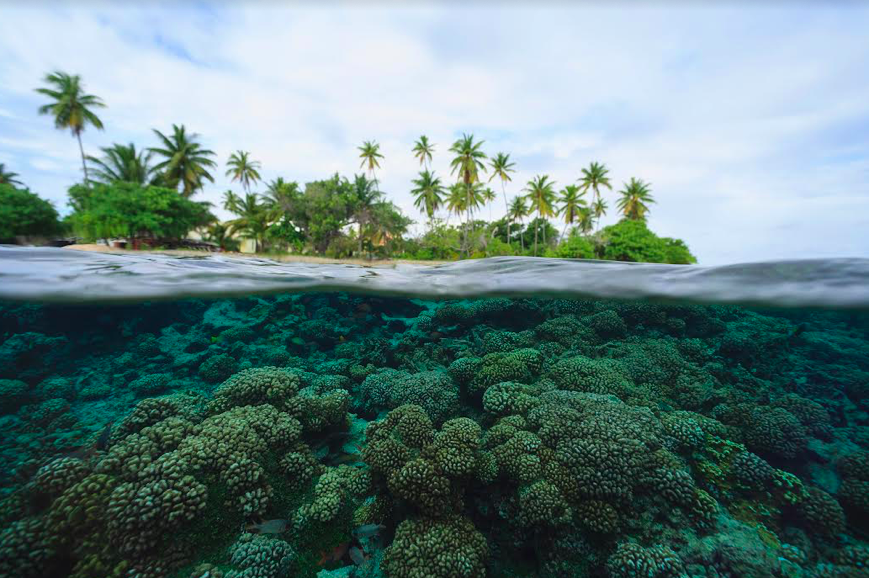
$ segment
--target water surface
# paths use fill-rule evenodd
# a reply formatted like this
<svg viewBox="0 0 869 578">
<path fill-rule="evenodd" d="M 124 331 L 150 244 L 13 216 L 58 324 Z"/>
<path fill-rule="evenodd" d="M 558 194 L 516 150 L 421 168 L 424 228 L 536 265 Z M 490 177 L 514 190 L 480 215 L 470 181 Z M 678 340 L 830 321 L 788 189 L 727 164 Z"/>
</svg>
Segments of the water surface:
<svg viewBox="0 0 869 578">
<path fill-rule="evenodd" d="M 708 268 L 507 258 L 430 267 L 373 267 L 297 264 L 216 256 L 198 258 L 1 248 L 0 261 L 0 577 L 306 577 L 689 578 L 851 578 L 867 575 L 869 502 L 869 320 L 865 260 L 799 261 Z"/>
</svg>

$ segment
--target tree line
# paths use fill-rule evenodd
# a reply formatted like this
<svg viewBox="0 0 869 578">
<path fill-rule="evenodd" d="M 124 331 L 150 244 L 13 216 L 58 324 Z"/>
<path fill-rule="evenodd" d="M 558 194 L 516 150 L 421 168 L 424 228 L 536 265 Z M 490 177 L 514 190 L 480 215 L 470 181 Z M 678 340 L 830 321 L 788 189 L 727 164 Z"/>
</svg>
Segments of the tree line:
<svg viewBox="0 0 869 578">
<path fill-rule="evenodd" d="M 221 204 L 234 218 L 222 223 L 212 214 L 213 205 L 192 199 L 218 171 L 217 153 L 204 147 L 198 135 L 175 123 L 167 133 L 152 129 L 157 144 L 140 149 L 133 143 L 103 147 L 99 156 L 86 155 L 81 137 L 86 128 L 105 129 L 96 111 L 106 106 L 100 97 L 86 93 L 79 76 L 54 71 L 36 91 L 50 100 L 37 111 L 52 118 L 57 129 L 69 130 L 78 142 L 84 181 L 69 188 L 68 195 L 72 212 L 63 223 L 76 234 L 91 239 L 121 237 L 159 242 L 183 237 L 195 229 L 225 250 L 238 249 L 238 238 L 253 240 L 257 250 L 324 254 L 335 257 L 394 256 L 427 259 L 449 259 L 501 255 L 551 256 L 695 262 L 683 241 L 656 237 L 645 224 L 653 199 L 650 183 L 633 177 L 617 191 L 616 206 L 622 220 L 601 230 L 600 221 L 610 208 L 603 192 L 613 190 L 607 166 L 596 161 L 583 168 L 576 181 L 560 188 L 546 173 L 533 176 L 512 199 L 507 194 L 517 168 L 509 153 L 485 154 L 482 141 L 465 133 L 448 147 L 450 177 L 441 177 L 430 167 L 438 146 L 423 134 L 409 150 L 421 167 L 410 188 L 415 206 L 426 219 L 425 232 L 413 238 L 406 235 L 412 222 L 380 189 L 377 173 L 385 159 L 376 140 L 365 141 L 358 148 L 361 173 L 350 179 L 337 175 L 302 185 L 280 177 L 263 183 L 260 164 L 248 151 L 236 150 L 225 162 L 225 173 L 242 191 L 225 191 Z M 17 186 L 19 204 L 23 186 L 17 175 L 0 163 L 0 203 Z M 499 196 L 491 187 L 496 180 L 504 203 L 504 217 L 492 220 L 490 209 Z M 560 231 L 550 224 L 553 217 L 563 223 Z M 488 205 L 489 220 L 479 217 Z"/>
</svg>

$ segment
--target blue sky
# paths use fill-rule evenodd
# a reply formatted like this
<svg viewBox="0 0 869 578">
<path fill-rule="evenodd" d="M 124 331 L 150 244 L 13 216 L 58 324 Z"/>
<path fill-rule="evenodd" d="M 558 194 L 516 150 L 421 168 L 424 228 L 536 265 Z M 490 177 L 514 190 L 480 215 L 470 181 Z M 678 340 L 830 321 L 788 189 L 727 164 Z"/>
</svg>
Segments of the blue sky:
<svg viewBox="0 0 869 578">
<path fill-rule="evenodd" d="M 113 7 L 107 4 L 0 4 L 0 160 L 34 190 L 65 210 L 65 189 L 81 175 L 76 141 L 35 113 L 42 100 L 33 90 L 47 71 L 58 69 L 83 75 L 87 90 L 102 97 L 109 107 L 101 112 L 106 131 L 87 130 L 83 140 L 90 155 L 115 142 L 134 142 L 141 147 L 156 145 L 151 128 L 169 131 L 172 123 L 183 123 L 217 153 L 222 165 L 199 198 L 216 202 L 230 185 L 222 166 L 233 150 L 246 149 L 263 164 L 263 176 L 307 182 L 338 171 L 349 176 L 359 169 L 356 147 L 368 138 L 380 142 L 386 158 L 378 177 L 393 200 L 422 223 L 408 192 L 419 165 L 409 152 L 416 137 L 426 133 L 437 145 L 434 169 L 449 178 L 447 147 L 461 132 L 474 132 L 488 153 L 510 152 L 519 169 L 507 191 L 512 198 L 534 174 L 547 173 L 561 186 L 574 182 L 593 159 L 607 163 L 617 188 L 632 176 L 651 182 L 655 199 L 649 225 L 659 234 L 684 238 L 704 264 L 806 257 L 869 256 L 869 37 L 869 6 L 858 4 L 723 3 L 701 9 L 690 3 L 618 3 L 608 10 L 587 4 L 481 3 L 335 5 L 331 8 L 256 2 L 236 8 L 200 3 Z M 503 200 L 492 207 L 493 216 L 503 213 Z"/>
</svg>

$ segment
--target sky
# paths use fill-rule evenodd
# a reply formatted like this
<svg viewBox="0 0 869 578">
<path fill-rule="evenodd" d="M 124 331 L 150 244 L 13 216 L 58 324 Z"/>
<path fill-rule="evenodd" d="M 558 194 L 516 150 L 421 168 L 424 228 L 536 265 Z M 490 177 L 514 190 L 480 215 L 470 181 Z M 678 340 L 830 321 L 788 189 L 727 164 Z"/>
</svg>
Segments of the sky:
<svg viewBox="0 0 869 578">
<path fill-rule="evenodd" d="M 615 222 L 616 193 L 631 176 L 650 182 L 654 199 L 648 224 L 657 234 L 685 239 L 702 264 L 824 257 L 869 257 L 869 14 L 869 5 L 855 2 L 668 3 L 617 2 L 604 9 L 590 3 L 486 2 L 275 3 L 29 3 L 0 0 L 0 163 L 65 213 L 67 188 L 82 177 L 76 140 L 35 111 L 45 100 L 33 90 L 52 69 L 81 75 L 87 92 L 100 96 L 108 106 L 99 112 L 106 130 L 89 129 L 82 135 L 88 155 L 114 143 L 157 144 L 152 129 L 171 132 L 172 123 L 183 124 L 216 153 L 220 166 L 197 198 L 219 204 L 224 190 L 241 188 L 223 175 L 231 152 L 244 149 L 261 162 L 265 181 L 280 176 L 300 183 L 362 171 L 357 148 L 365 139 L 379 142 L 385 158 L 376 176 L 388 197 L 423 226 L 425 219 L 413 206 L 410 189 L 420 167 L 410 148 L 422 133 L 436 144 L 433 169 L 450 182 L 448 147 L 464 132 L 483 140 L 485 153 L 509 152 L 518 169 L 505 190 L 512 199 L 534 175 L 547 174 L 561 187 L 576 182 L 590 161 L 606 163 L 615 189 L 604 193 L 612 208 L 602 224 Z M 505 204 L 501 196 L 481 217 L 502 216 Z"/>
</svg>

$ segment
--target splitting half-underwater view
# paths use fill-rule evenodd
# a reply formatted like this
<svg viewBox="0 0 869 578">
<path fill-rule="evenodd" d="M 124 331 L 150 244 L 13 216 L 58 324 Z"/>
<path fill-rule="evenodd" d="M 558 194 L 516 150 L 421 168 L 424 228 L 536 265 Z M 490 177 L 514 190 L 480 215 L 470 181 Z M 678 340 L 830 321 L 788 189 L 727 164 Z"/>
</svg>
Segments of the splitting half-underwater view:
<svg viewBox="0 0 869 578">
<path fill-rule="evenodd" d="M 869 261 L 770 263 L 729 283 L 754 288 L 754 307 L 637 294 L 661 264 L 638 274 L 634 264 L 562 262 L 564 268 L 536 277 L 541 288 L 569 280 L 578 290 L 602 266 L 613 290 L 626 275 L 634 299 L 548 298 L 533 290 L 506 297 L 485 297 L 443 288 L 459 276 L 483 284 L 498 275 L 500 291 L 524 280 L 533 260 L 488 261 L 484 272 L 443 267 L 390 270 L 359 267 L 345 286 L 359 291 L 317 290 L 349 276 L 345 266 L 259 263 L 256 272 L 271 293 L 246 296 L 168 299 L 180 281 L 236 295 L 226 269 L 245 271 L 242 260 L 97 254 L 56 249 L 0 249 L 4 288 L 0 308 L 0 575 L 12 577 L 384 577 L 391 578 L 551 577 L 670 578 L 730 577 L 853 578 L 867 575 L 869 557 L 869 295 L 865 292 Z M 831 286 L 855 297 L 835 307 L 828 294 L 788 278 L 809 279 L 818 266 Z M 721 292 L 729 287 L 712 270 L 691 266 L 707 276 L 690 282 L 696 294 Z M 107 291 L 128 285 L 148 298 L 105 301 Z M 376 293 L 380 277 L 387 286 L 414 286 L 406 295 Z M 235 279 L 245 289 L 255 280 L 249 270 Z M 301 290 L 277 290 L 274 279 Z M 680 295 L 678 277 L 668 283 Z"/>
<path fill-rule="evenodd" d="M 0 578 L 869 578 L 869 3 L 640 0 L 420 0 L 52 1 L 0 0 Z"/>
</svg>

